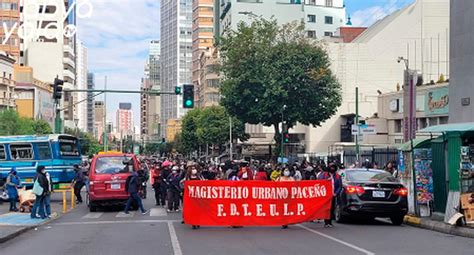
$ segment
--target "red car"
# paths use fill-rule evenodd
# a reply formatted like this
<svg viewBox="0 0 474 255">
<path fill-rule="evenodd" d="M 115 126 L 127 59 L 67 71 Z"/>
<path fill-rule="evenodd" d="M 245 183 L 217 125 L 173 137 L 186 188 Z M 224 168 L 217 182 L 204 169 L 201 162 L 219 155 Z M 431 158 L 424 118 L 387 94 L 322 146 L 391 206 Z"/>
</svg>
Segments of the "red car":
<svg viewBox="0 0 474 255">
<path fill-rule="evenodd" d="M 129 196 L 125 188 L 126 181 L 127 177 L 131 175 L 132 171 L 138 171 L 139 167 L 139 163 L 135 155 L 122 153 L 108 152 L 94 156 L 89 171 L 89 190 L 86 197 L 86 202 L 91 212 L 95 212 L 98 206 L 124 205 Z"/>
</svg>

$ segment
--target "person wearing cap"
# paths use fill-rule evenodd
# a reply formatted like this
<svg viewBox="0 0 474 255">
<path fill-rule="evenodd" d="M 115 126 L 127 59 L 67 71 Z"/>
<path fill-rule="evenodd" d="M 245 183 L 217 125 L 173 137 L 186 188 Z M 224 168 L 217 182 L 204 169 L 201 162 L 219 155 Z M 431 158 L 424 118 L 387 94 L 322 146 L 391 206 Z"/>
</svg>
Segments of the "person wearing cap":
<svg viewBox="0 0 474 255">
<path fill-rule="evenodd" d="M 10 207 L 9 211 L 14 212 L 18 211 L 17 206 L 16 208 L 16 203 L 18 199 L 18 190 L 16 190 L 20 187 L 21 183 L 20 179 L 17 175 L 17 172 L 15 167 L 13 167 L 10 172 L 7 178 L 6 183 L 6 188 L 8 195 L 8 196 L 10 203 Z"/>
<path fill-rule="evenodd" d="M 82 203 L 83 202 L 81 194 L 81 190 L 84 185 L 85 185 L 84 181 L 85 181 L 84 175 L 82 169 L 78 166 L 80 165 L 75 164 L 74 166 L 75 176 L 73 180 L 72 186 L 74 189 L 74 195 L 75 195 L 77 199 L 76 204 Z"/>
<path fill-rule="evenodd" d="M 167 212 L 179 212 L 179 208 L 180 194 L 181 191 L 180 186 L 180 181 L 181 179 L 178 171 L 179 167 L 177 166 L 173 166 L 171 174 L 168 176 L 167 180 L 168 188 L 167 192 L 168 198 L 168 208 Z"/>
</svg>

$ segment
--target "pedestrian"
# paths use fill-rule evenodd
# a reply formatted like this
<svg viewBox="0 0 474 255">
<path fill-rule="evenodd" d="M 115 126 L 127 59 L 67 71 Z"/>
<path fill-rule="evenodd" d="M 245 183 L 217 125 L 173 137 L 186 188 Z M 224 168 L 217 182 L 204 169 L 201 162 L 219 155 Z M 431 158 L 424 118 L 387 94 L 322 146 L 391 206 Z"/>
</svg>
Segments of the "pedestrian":
<svg viewBox="0 0 474 255">
<path fill-rule="evenodd" d="M 90 179 L 89 174 L 90 176 L 89 170 L 90 172 L 90 167 L 88 161 L 84 161 L 83 164 L 82 169 L 83 167 L 84 180 L 87 194 L 89 192 L 90 186 Z"/>
<path fill-rule="evenodd" d="M 293 173 L 293 177 L 295 180 L 296 181 L 301 181 L 303 178 L 302 174 L 297 165 L 294 165 L 293 167 L 294 171 Z"/>
<path fill-rule="evenodd" d="M 162 164 L 162 168 L 160 173 L 161 177 L 161 184 L 160 182 L 161 193 L 160 191 L 162 198 L 161 196 L 162 201 L 167 201 L 167 194 L 168 186 L 167 179 L 171 172 L 171 162 L 167 160 L 165 160 Z M 164 202 L 163 203 L 163 207 L 165 207 L 165 206 Z"/>
<path fill-rule="evenodd" d="M 18 188 L 20 188 L 21 184 L 20 178 L 17 176 L 17 172 L 15 167 L 13 167 L 7 177 L 6 184 L 6 188 L 10 204 L 10 208 L 9 211 L 12 212 L 17 212 L 18 210 L 19 209 L 15 206 L 18 200 Z"/>
<path fill-rule="evenodd" d="M 81 194 L 81 190 L 82 188 L 85 184 L 85 180 L 83 172 L 79 165 L 75 164 L 74 166 L 75 176 L 71 185 L 73 187 L 74 191 L 74 195 L 76 196 L 77 200 L 76 199 L 76 204 L 82 203 L 83 202 Z"/>
<path fill-rule="evenodd" d="M 394 167 L 394 163 L 391 161 L 390 161 L 386 164 L 385 169 L 385 171 L 389 172 L 393 177 L 398 178 L 398 170 Z"/>
<path fill-rule="evenodd" d="M 267 174 L 265 170 L 265 167 L 264 166 L 260 166 L 258 169 L 258 171 L 255 177 L 255 180 L 259 180 L 264 181 L 268 180 Z"/>
<path fill-rule="evenodd" d="M 129 214 L 129 210 L 132 202 L 135 201 L 137 204 L 143 215 L 147 214 L 148 212 L 144 209 L 141 198 L 138 194 L 140 182 L 139 181 L 138 173 L 134 170 L 131 175 L 127 177 L 126 184 L 126 190 L 128 194 L 129 192 L 129 197 L 126 204 L 124 211 L 125 214 Z"/>
<path fill-rule="evenodd" d="M 156 164 L 153 170 L 153 187 L 155 195 L 156 206 L 165 206 L 166 204 L 165 196 L 162 195 L 162 189 L 161 187 L 162 183 L 162 179 L 160 165 L 158 164 Z"/>
<path fill-rule="evenodd" d="M 32 209 L 30 217 L 33 219 L 40 218 L 42 219 L 46 218 L 44 210 L 45 209 L 44 200 L 44 196 L 48 189 L 48 183 L 46 175 L 45 167 L 43 166 L 38 166 L 36 171 L 36 175 L 34 179 L 33 192 L 36 196 L 36 199 Z"/>
<path fill-rule="evenodd" d="M 331 200 L 330 218 L 324 220 L 325 224 L 324 228 L 332 228 L 333 226 L 332 221 L 334 217 L 334 208 L 337 202 L 337 199 L 342 190 L 342 180 L 339 174 L 337 174 L 337 166 L 331 163 L 326 169 L 326 171 L 322 172 L 318 178 L 318 179 L 325 180 L 330 180 L 332 185 L 333 192 L 333 196 Z"/>
<path fill-rule="evenodd" d="M 171 174 L 168 176 L 167 180 L 168 188 L 167 193 L 168 191 L 168 207 L 167 212 L 169 213 L 174 211 L 175 212 L 179 212 L 179 208 L 180 194 L 181 191 L 180 186 L 180 177 L 178 171 L 179 168 L 177 166 L 173 166 Z"/>
<path fill-rule="evenodd" d="M 232 169 L 232 173 L 231 171 L 228 178 L 228 180 L 235 181 L 239 181 L 240 179 L 238 175 L 239 171 L 239 169 L 237 165 L 234 165 Z"/>
<path fill-rule="evenodd" d="M 277 166 L 272 172 L 270 177 L 272 181 L 276 181 L 282 174 L 281 167 L 279 166 Z"/>
<path fill-rule="evenodd" d="M 47 171 L 46 173 L 46 178 L 48 182 L 48 188 L 46 192 L 45 191 L 44 199 L 45 213 L 45 217 L 50 218 L 51 218 L 51 195 L 53 191 L 53 184 L 49 173 Z"/>
<path fill-rule="evenodd" d="M 238 176 L 240 180 L 253 180 L 253 172 L 248 165 L 248 163 L 244 162 L 246 163 L 242 163 L 242 165 L 239 172 L 238 171 Z"/>
<path fill-rule="evenodd" d="M 291 175 L 291 174 L 290 170 L 286 168 L 283 172 L 283 175 L 277 178 L 276 181 L 278 182 L 282 182 L 295 181 L 295 179 L 289 175 Z M 282 227 L 283 229 L 287 229 L 288 227 L 288 225 L 283 225 Z"/>
</svg>

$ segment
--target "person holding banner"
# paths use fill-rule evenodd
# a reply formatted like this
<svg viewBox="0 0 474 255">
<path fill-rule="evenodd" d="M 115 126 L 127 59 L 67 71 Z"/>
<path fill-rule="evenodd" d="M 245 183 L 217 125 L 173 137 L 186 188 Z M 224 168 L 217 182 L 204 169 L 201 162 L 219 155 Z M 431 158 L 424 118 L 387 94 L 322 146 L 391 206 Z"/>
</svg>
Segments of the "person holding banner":
<svg viewBox="0 0 474 255">
<path fill-rule="evenodd" d="M 239 172 L 238 171 L 238 176 L 240 180 L 253 180 L 253 172 L 250 168 L 247 163 L 242 163 L 242 165 Z"/>
<path fill-rule="evenodd" d="M 295 181 L 295 179 L 289 175 L 291 174 L 291 173 L 289 169 L 288 168 L 285 168 L 284 172 L 283 170 L 283 176 L 278 177 L 276 181 L 278 182 L 282 182 Z M 288 225 L 283 225 L 282 227 L 283 229 L 287 229 L 288 227 Z"/>
<path fill-rule="evenodd" d="M 318 176 L 318 179 L 325 180 L 331 180 L 332 187 L 333 191 L 333 197 L 331 201 L 331 206 L 330 215 L 329 219 L 324 220 L 325 224 L 324 228 L 331 228 L 333 227 L 332 220 L 334 217 L 334 209 L 335 205 L 337 202 L 337 198 L 341 192 L 342 190 L 342 180 L 339 174 L 337 174 L 337 168 L 335 164 L 331 163 L 330 163 L 328 167 Z"/>
</svg>

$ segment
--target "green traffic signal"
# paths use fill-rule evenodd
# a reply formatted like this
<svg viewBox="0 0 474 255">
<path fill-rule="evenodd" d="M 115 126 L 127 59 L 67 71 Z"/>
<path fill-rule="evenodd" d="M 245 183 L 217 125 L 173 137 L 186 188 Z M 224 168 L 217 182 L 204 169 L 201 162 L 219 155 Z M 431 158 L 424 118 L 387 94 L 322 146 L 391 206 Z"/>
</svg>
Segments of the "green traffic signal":
<svg viewBox="0 0 474 255">
<path fill-rule="evenodd" d="M 187 107 L 191 107 L 193 104 L 194 103 L 190 100 L 186 100 L 185 103 L 185 104 Z"/>
<path fill-rule="evenodd" d="M 181 95 L 181 87 L 179 86 L 175 86 L 175 94 L 179 95 L 180 93 Z"/>
<path fill-rule="evenodd" d="M 183 87 L 183 108 L 187 109 L 192 108 L 194 108 L 194 86 L 189 84 L 184 84 Z"/>
</svg>

